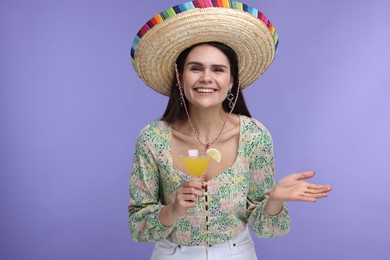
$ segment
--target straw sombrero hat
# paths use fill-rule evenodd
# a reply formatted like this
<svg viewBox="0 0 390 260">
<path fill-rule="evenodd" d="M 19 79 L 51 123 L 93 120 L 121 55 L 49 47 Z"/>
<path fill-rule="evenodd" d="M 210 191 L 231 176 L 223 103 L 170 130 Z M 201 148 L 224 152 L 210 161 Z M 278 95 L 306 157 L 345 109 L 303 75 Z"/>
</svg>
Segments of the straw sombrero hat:
<svg viewBox="0 0 390 260">
<path fill-rule="evenodd" d="M 156 15 L 141 28 L 135 38 L 131 50 L 132 63 L 138 76 L 150 87 L 161 94 L 169 96 L 174 74 L 174 64 L 179 54 L 187 48 L 197 43 L 213 41 L 223 43 L 234 49 L 238 56 L 240 81 L 242 89 L 249 86 L 263 74 L 273 61 L 278 47 L 278 37 L 272 24 L 261 12 L 254 8 L 242 3 L 226 0 L 198 0 L 181 4 L 170 8 Z"/>
</svg>

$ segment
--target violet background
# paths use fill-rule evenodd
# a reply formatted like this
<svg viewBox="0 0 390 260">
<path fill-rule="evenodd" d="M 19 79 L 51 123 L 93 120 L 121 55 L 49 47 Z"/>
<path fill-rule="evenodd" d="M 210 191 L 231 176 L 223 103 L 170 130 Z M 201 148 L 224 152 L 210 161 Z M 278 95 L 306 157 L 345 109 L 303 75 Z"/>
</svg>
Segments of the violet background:
<svg viewBox="0 0 390 260">
<path fill-rule="evenodd" d="M 145 86 L 132 69 L 129 55 L 133 37 L 141 26 L 157 13 L 181 2 L 172 0 L 156 1 L 103 0 L 95 1 L 1 0 L 0 5 L 0 144 L 0 259 L 8 260 L 85 259 L 149 259 L 153 243 L 133 243 L 127 224 L 128 184 L 135 141 L 140 130 L 150 121 L 160 117 L 168 100 Z M 316 170 L 313 182 L 333 184 L 333 190 L 328 199 L 312 204 L 289 203 L 292 224 L 290 233 L 285 237 L 270 239 L 253 238 L 260 259 L 320 259 L 389 259 L 390 204 L 389 200 L 390 110 L 390 29 L 390 2 L 385 0 L 362 1 L 358 0 L 286 0 L 260 1 L 248 0 L 247 3 L 263 11 L 274 24 L 280 37 L 280 48 L 275 62 L 260 80 L 244 91 L 252 115 L 267 126 L 274 138 L 277 179 L 294 172 Z"/>
</svg>

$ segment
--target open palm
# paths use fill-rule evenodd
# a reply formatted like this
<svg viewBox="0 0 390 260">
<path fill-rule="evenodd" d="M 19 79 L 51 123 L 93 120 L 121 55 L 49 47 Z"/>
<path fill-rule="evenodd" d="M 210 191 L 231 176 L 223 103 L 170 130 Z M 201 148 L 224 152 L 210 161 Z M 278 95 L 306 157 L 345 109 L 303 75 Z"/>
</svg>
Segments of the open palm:
<svg viewBox="0 0 390 260">
<path fill-rule="evenodd" d="M 283 178 L 278 181 L 273 192 L 273 199 L 280 201 L 294 201 L 315 202 L 317 199 L 327 197 L 327 193 L 332 190 L 330 185 L 325 185 L 313 184 L 306 181 L 314 176 L 314 172 L 309 171 L 306 172 L 291 174 Z"/>
</svg>

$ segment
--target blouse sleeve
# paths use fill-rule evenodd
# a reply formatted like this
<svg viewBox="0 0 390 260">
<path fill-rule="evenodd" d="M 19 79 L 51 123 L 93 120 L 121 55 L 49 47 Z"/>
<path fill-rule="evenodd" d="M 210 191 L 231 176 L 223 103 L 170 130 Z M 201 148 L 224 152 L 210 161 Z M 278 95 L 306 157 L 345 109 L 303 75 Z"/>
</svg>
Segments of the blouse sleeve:
<svg viewBox="0 0 390 260">
<path fill-rule="evenodd" d="M 137 242 L 141 242 L 158 241 L 167 237 L 172 232 L 174 225 L 167 227 L 161 224 L 159 220 L 159 213 L 163 205 L 159 204 L 159 169 L 156 160 L 151 151 L 154 147 L 151 136 L 144 132 L 140 134 L 137 140 L 134 156 L 130 181 L 129 191 L 130 195 L 130 203 L 128 207 L 129 217 L 129 225 L 133 240 Z"/>
<path fill-rule="evenodd" d="M 286 203 L 284 203 L 281 211 L 276 215 L 270 215 L 265 212 L 265 205 L 268 198 L 267 193 L 275 186 L 274 175 L 274 159 L 272 137 L 265 127 L 256 121 L 256 131 L 252 133 L 253 137 L 251 141 L 250 150 L 250 165 L 251 177 L 247 202 L 248 211 L 247 212 L 248 222 L 255 234 L 260 237 L 275 237 L 284 235 L 289 232 L 290 222 Z"/>
</svg>

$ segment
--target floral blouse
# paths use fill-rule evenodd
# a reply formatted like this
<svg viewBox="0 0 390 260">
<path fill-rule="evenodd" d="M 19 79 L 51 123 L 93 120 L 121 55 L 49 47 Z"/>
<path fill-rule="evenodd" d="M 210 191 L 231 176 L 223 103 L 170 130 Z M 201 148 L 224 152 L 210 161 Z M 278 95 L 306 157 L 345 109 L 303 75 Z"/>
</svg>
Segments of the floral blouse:
<svg viewBox="0 0 390 260">
<path fill-rule="evenodd" d="M 184 216 L 177 220 L 175 224 L 169 227 L 162 225 L 159 221 L 159 212 L 161 208 L 173 202 L 175 198 L 175 194 L 181 183 L 188 181 L 192 178 L 174 167 L 171 152 L 172 130 L 170 124 L 163 121 L 153 121 L 142 130 L 137 140 L 130 182 L 129 224 L 133 240 L 140 242 L 145 241 L 157 241 L 165 239 L 179 245 L 194 246 L 204 246 L 222 243 L 235 237 L 243 231 L 248 224 L 258 237 L 272 237 L 285 235 L 289 230 L 289 217 L 287 208 L 285 203 L 281 212 L 276 215 L 268 215 L 265 211 L 264 206 L 267 199 L 267 192 L 274 187 L 274 161 L 272 141 L 271 135 L 263 125 L 251 117 L 240 116 L 240 134 L 237 158 L 232 166 L 205 183 L 207 188 L 207 203 L 204 199 L 199 202 L 204 210 L 206 202 L 209 216 L 203 220 Z"/>
</svg>

